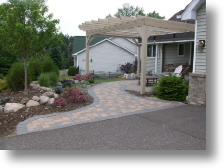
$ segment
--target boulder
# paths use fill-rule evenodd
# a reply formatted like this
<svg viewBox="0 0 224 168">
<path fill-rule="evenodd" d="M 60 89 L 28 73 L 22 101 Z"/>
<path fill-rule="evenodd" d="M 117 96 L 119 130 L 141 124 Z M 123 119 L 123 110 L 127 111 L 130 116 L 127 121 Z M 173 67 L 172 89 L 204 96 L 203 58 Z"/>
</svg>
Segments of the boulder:
<svg viewBox="0 0 224 168">
<path fill-rule="evenodd" d="M 27 107 L 36 106 L 40 105 L 40 103 L 36 101 L 32 100 L 29 100 L 26 104 Z"/>
<path fill-rule="evenodd" d="M 54 94 L 54 98 L 56 99 L 60 96 L 58 94 Z"/>
<path fill-rule="evenodd" d="M 54 105 L 54 101 L 55 99 L 54 98 L 50 98 L 50 101 L 49 99 L 48 104 L 52 105 L 53 103 Z"/>
<path fill-rule="evenodd" d="M 31 85 L 32 84 L 38 84 L 38 81 L 32 81 Z"/>
<path fill-rule="evenodd" d="M 33 86 L 33 90 L 34 88 L 36 90 L 41 88 L 42 87 L 38 84 L 36 84 Z"/>
<path fill-rule="evenodd" d="M 15 112 L 24 107 L 25 107 L 25 105 L 18 103 L 6 103 L 4 107 L 4 112 L 6 113 Z"/>
<path fill-rule="evenodd" d="M 74 80 L 76 85 L 77 84 L 79 83 L 79 80 Z"/>
<path fill-rule="evenodd" d="M 26 104 L 29 100 L 30 99 L 26 97 L 22 99 L 20 103 L 22 104 Z"/>
<path fill-rule="evenodd" d="M 43 105 L 41 104 L 46 104 L 49 100 L 50 98 L 46 96 L 40 96 L 40 104 Z"/>
<path fill-rule="evenodd" d="M 0 105 L 4 104 L 10 100 L 9 97 L 5 97 L 5 98 L 0 99 Z"/>
<path fill-rule="evenodd" d="M 40 87 L 41 90 L 47 91 L 49 88 L 45 87 Z"/>
<path fill-rule="evenodd" d="M 44 96 L 48 96 L 46 97 L 53 98 L 54 96 L 54 92 L 47 92 L 42 95 Z"/>
<path fill-rule="evenodd" d="M 40 100 L 38 96 L 33 96 L 32 100 L 39 102 L 38 101 Z"/>
</svg>

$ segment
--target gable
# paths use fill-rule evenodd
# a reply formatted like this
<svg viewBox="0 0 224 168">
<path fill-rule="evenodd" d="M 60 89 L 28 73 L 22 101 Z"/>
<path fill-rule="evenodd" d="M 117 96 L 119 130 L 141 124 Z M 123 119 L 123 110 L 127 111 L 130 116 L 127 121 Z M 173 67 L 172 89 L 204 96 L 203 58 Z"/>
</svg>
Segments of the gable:
<svg viewBox="0 0 224 168">
<path fill-rule="evenodd" d="M 111 40 L 106 38 L 107 39 L 102 40 L 97 43 L 93 44 L 94 45 L 89 46 L 90 49 L 94 47 L 98 47 L 99 45 L 100 44 L 106 42 L 107 42 L 112 45 L 116 45 L 115 46 L 120 48 L 136 56 L 137 54 L 134 52 L 125 47 L 122 46 Z M 85 51 L 87 49 L 85 48 L 75 53 L 73 53 L 73 56 L 77 55 Z M 104 50 L 104 48 L 101 49 Z"/>
<path fill-rule="evenodd" d="M 86 36 L 74 36 L 73 44 L 73 48 L 72 53 L 76 53 L 84 49 L 85 47 L 86 49 Z M 104 37 L 97 37 L 95 38 L 91 41 L 90 46 L 95 44 L 105 39 Z"/>
</svg>

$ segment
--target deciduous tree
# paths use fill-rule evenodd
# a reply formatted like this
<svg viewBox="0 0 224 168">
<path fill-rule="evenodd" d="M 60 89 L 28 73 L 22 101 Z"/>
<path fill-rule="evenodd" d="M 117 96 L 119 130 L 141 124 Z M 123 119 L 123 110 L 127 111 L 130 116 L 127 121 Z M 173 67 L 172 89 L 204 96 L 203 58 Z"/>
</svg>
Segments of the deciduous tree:
<svg viewBox="0 0 224 168">
<path fill-rule="evenodd" d="M 53 18 L 53 14 L 48 14 L 48 6 L 46 6 L 46 0 L 8 0 L 7 2 L 0 5 L 0 43 L 4 50 L 16 55 L 20 56 L 24 60 L 25 82 L 25 87 L 24 92 L 26 93 L 28 92 L 27 87 L 27 59 L 38 53 L 43 53 L 51 45 L 56 43 L 60 43 L 61 37 L 58 26 L 59 20 Z"/>
</svg>

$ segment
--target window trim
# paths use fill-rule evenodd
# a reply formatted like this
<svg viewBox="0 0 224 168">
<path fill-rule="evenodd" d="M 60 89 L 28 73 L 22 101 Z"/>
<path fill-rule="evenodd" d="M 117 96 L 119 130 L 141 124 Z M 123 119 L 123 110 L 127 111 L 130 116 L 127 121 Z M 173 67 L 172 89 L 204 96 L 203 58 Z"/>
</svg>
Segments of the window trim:
<svg viewBox="0 0 224 168">
<path fill-rule="evenodd" d="M 177 56 L 180 57 L 184 57 L 185 53 L 185 43 L 178 43 L 177 52 Z M 184 46 L 184 48 L 183 55 L 179 55 L 179 48 L 180 44 L 183 44 Z"/>
</svg>

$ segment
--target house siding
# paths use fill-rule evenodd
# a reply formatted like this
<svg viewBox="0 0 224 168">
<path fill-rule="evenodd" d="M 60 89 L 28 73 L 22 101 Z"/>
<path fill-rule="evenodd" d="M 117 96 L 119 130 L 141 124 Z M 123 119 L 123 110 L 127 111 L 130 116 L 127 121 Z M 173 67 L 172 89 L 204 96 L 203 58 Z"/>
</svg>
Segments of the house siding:
<svg viewBox="0 0 224 168">
<path fill-rule="evenodd" d="M 112 38 L 111 40 L 120 45 L 126 48 L 135 53 L 137 53 L 137 46 L 131 42 L 126 39 L 120 38 Z"/>
<path fill-rule="evenodd" d="M 89 69 L 91 72 L 93 69 L 96 73 L 96 71 L 117 72 L 119 66 L 128 62 L 133 62 L 135 57 L 134 56 L 134 55 L 121 48 L 120 48 L 113 44 L 107 41 L 106 41 L 102 43 L 97 45 L 97 46 L 90 48 L 89 53 L 89 60 L 93 59 L 91 60 L 93 61 L 89 63 Z M 81 70 L 85 69 L 82 66 L 82 60 L 85 60 L 86 58 L 86 51 L 82 52 L 83 53 L 78 54 L 78 63 Z"/>
<path fill-rule="evenodd" d="M 166 43 L 168 44 L 164 44 L 164 57 L 163 55 L 164 61 L 163 59 L 165 65 L 166 64 L 173 64 L 175 62 L 181 62 L 185 63 L 185 62 L 189 63 L 190 55 L 190 43 L 184 43 L 185 45 L 184 57 L 178 57 L 178 44 L 180 43 Z"/>
<path fill-rule="evenodd" d="M 197 33 L 196 42 L 199 42 L 199 40 L 205 40 L 206 42 L 206 4 L 204 4 L 198 9 L 197 14 Z M 202 51 L 203 52 L 199 52 L 196 50 L 195 68 L 195 73 L 199 73 L 206 74 L 206 44 L 205 46 Z"/>
</svg>

